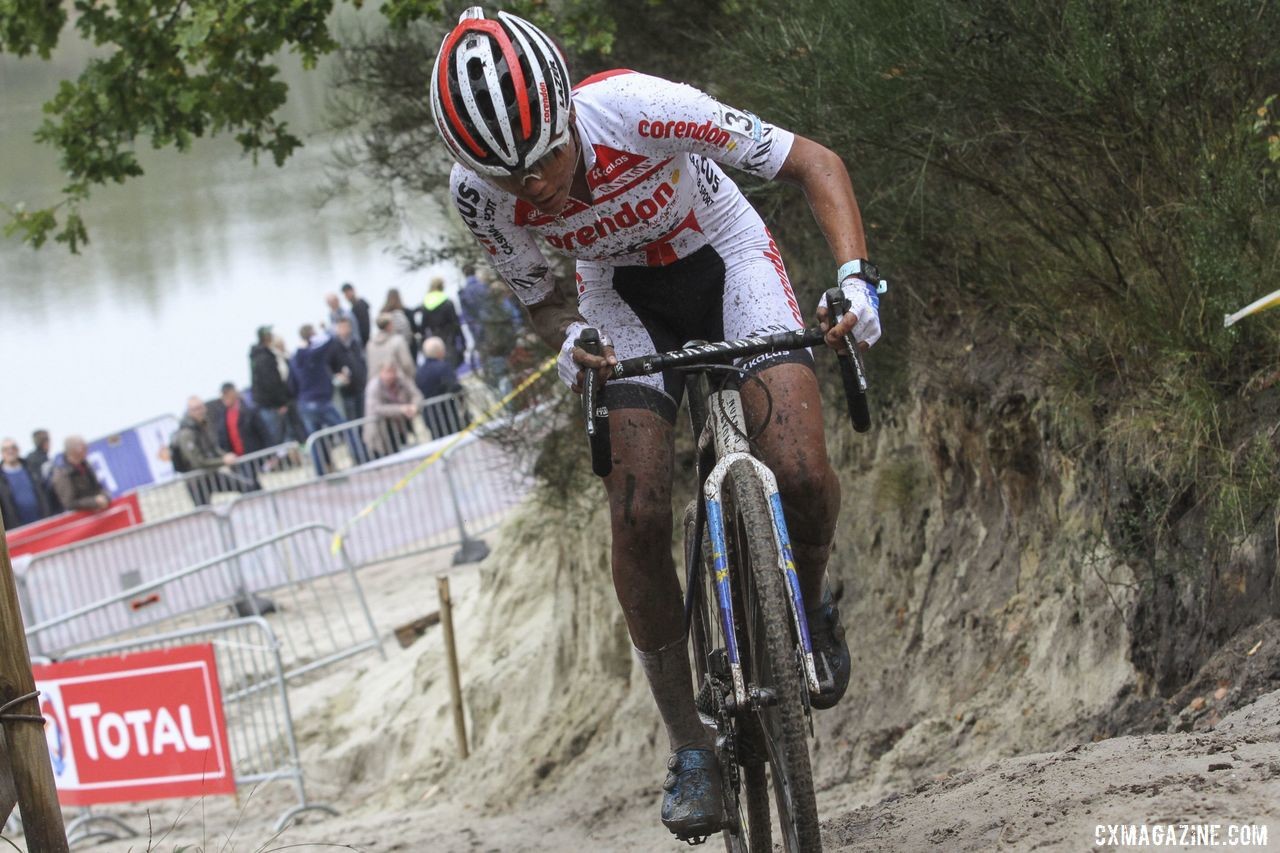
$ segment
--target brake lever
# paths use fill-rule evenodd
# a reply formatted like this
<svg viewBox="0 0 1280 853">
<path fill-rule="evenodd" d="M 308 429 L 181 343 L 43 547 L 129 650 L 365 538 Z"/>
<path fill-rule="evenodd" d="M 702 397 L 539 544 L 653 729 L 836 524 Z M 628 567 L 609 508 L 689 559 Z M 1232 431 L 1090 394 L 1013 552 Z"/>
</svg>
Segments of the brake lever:
<svg viewBox="0 0 1280 853">
<path fill-rule="evenodd" d="M 850 418 L 855 431 L 862 432 L 869 431 L 871 424 L 867 395 L 868 384 L 861 354 L 851 333 L 843 335 L 844 353 L 837 353 Z M 851 307 L 841 288 L 837 287 L 827 291 L 828 320 L 832 326 L 838 324 Z"/>
</svg>

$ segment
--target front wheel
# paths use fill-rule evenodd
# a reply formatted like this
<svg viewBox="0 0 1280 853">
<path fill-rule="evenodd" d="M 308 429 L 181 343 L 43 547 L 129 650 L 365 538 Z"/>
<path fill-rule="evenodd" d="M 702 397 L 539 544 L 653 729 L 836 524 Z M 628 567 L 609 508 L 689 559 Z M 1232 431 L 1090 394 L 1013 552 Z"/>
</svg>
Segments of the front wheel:
<svg viewBox="0 0 1280 853">
<path fill-rule="evenodd" d="M 758 726 L 773 783 L 779 833 L 786 853 L 821 853 L 821 842 L 807 738 L 805 683 L 803 679 L 786 588 L 780 566 L 773 521 L 761 484 L 749 462 L 741 462 L 731 467 L 734 507 L 733 537 L 746 607 L 743 617 L 747 631 L 747 649 L 743 655 L 750 687 L 758 688 L 760 697 L 751 714 Z"/>
<path fill-rule="evenodd" d="M 741 742 L 748 738 L 759 740 L 754 721 L 745 721 L 752 733 L 744 732 L 740 722 L 730 717 L 718 704 L 717 694 L 732 690 L 724 658 L 725 640 L 717 609 L 708 538 L 704 534 L 700 554 L 693 553 L 696 522 L 696 505 L 691 502 L 686 511 L 684 521 L 686 570 L 696 560 L 702 561 L 696 574 L 700 580 L 694 590 L 690 626 L 694 676 L 699 695 L 699 710 L 706 722 L 717 725 L 717 757 L 721 763 L 724 793 L 729 813 L 738 825 L 725 828 L 722 833 L 726 853 L 773 853 L 766 767 L 764 760 L 744 753 Z M 736 596 L 735 613 L 743 614 L 742 596 Z M 720 672 L 712 662 L 718 660 Z M 722 747 L 721 738 L 728 738 Z"/>
</svg>

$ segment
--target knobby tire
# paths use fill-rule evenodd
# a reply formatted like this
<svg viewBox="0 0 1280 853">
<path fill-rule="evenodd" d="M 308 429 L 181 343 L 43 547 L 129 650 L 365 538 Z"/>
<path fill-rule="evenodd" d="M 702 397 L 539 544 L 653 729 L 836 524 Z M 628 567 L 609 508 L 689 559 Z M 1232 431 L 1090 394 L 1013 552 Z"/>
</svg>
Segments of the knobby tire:
<svg viewBox="0 0 1280 853">
<path fill-rule="evenodd" d="M 702 539 L 702 554 L 695 556 L 692 551 L 695 527 L 695 507 L 692 502 L 686 510 L 684 523 L 686 570 L 691 560 L 702 559 L 700 581 L 695 596 L 690 626 L 695 684 L 701 690 L 709 675 L 709 656 L 712 651 L 726 647 L 716 603 L 709 540 L 705 532 Z M 744 766 L 739 761 L 741 785 L 738 797 L 739 821 L 739 834 L 735 835 L 727 827 L 722 833 L 726 853 L 772 853 L 771 822 L 766 766 L 763 762 L 754 762 Z M 735 605 L 740 616 L 742 610 L 742 601 L 737 601 Z M 732 792 L 726 788 L 725 797 L 732 796 Z M 739 742 L 745 739 L 744 733 L 739 733 Z"/>
<path fill-rule="evenodd" d="M 747 598 L 745 616 L 750 652 L 748 681 L 773 690 L 778 701 L 755 712 L 767 753 L 779 819 L 779 833 L 787 853 L 821 853 L 821 841 L 808 744 L 803 681 L 794 638 L 787 591 L 779 565 L 772 518 L 761 484 L 749 462 L 739 462 L 730 468 L 735 517 L 732 529 L 738 557 L 736 564 L 744 570 L 743 587 Z"/>
</svg>

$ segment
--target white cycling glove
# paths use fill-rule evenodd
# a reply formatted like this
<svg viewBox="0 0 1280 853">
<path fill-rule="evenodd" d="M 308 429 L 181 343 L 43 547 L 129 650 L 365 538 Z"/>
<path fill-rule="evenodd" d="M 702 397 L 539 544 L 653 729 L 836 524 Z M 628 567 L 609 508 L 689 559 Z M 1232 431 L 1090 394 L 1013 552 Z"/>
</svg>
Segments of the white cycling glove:
<svg viewBox="0 0 1280 853">
<path fill-rule="evenodd" d="M 855 276 L 847 276 L 841 283 L 841 288 L 850 305 L 849 310 L 857 318 L 852 331 L 855 342 L 865 342 L 869 347 L 880 339 L 882 333 L 879 315 L 879 295 L 875 286 Z M 823 308 L 827 307 L 825 292 L 818 305 Z M 828 318 L 833 324 L 843 318 Z"/>
<path fill-rule="evenodd" d="M 589 326 L 585 323 L 576 320 L 565 329 L 565 339 L 561 346 L 559 355 L 557 359 L 557 369 L 559 377 L 565 385 L 572 389 L 577 381 L 577 376 L 582 367 L 573 360 L 572 354 L 575 347 L 576 340 L 582 331 Z"/>
</svg>

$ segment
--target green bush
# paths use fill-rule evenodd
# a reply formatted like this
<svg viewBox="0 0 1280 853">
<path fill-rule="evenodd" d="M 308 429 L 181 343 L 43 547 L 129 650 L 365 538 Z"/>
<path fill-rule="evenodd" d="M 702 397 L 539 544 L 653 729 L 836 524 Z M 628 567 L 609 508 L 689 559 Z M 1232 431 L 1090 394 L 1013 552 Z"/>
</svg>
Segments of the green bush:
<svg viewBox="0 0 1280 853">
<path fill-rule="evenodd" d="M 875 256 L 899 281 L 886 306 L 888 328 L 901 327 L 904 313 L 932 332 L 956 325 L 954 314 L 980 321 L 1029 354 L 1026 365 L 1055 404 L 1092 407 L 1095 434 L 1115 462 L 1156 478 L 1161 519 L 1190 486 L 1208 503 L 1219 532 L 1238 532 L 1280 495 L 1275 477 L 1258 477 L 1259 460 L 1275 454 L 1251 437 L 1257 418 L 1242 395 L 1251 379 L 1275 369 L 1279 315 L 1260 315 L 1226 331 L 1223 316 L 1280 285 L 1280 221 L 1276 171 L 1280 148 L 1272 95 L 1280 89 L 1280 6 L 1225 0 L 1154 3 L 1101 0 L 773 2 L 741 4 L 685 44 L 683 75 L 727 100 L 820 140 L 842 154 L 853 172 Z M 773 210 L 792 255 L 814 260 L 813 275 L 830 274 L 821 238 L 791 198 L 771 190 L 760 196 Z"/>
</svg>

